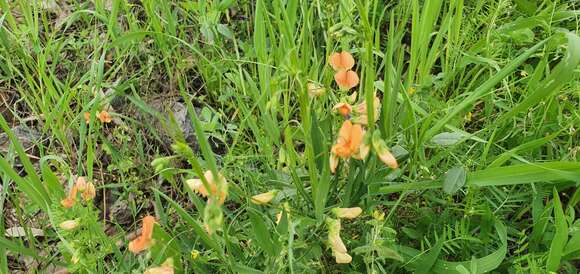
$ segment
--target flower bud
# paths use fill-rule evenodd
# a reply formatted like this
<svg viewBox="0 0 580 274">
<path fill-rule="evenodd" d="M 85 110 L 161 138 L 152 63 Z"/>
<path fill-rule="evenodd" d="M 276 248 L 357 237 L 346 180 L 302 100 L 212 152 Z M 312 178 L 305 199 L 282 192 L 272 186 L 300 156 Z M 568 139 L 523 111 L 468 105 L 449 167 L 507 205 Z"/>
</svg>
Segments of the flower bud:
<svg viewBox="0 0 580 274">
<path fill-rule="evenodd" d="M 323 86 L 316 83 L 310 82 L 308 82 L 307 85 L 308 93 L 311 98 L 314 97 L 319 97 L 325 94 L 325 89 Z"/>
<path fill-rule="evenodd" d="M 337 263 L 342 264 L 349 263 L 352 261 L 352 257 L 348 254 L 347 255 L 347 250 L 345 245 L 340 237 L 340 228 L 341 230 L 340 220 L 336 220 L 331 218 L 326 218 L 326 222 L 328 229 L 328 242 Z"/>
<path fill-rule="evenodd" d="M 79 223 L 78 220 L 68 220 L 61 222 L 59 225 L 60 228 L 66 231 L 74 230 L 74 229 L 78 227 Z"/>
<path fill-rule="evenodd" d="M 335 208 L 332 210 L 335 215 L 339 218 L 349 219 L 353 219 L 357 217 L 362 213 L 362 209 L 359 207 L 353 207 L 351 208 Z"/>
<path fill-rule="evenodd" d="M 251 201 L 252 203 L 256 204 L 261 205 L 269 203 L 272 199 L 276 197 L 278 191 L 277 190 L 274 190 L 267 192 L 252 196 Z"/>
<path fill-rule="evenodd" d="M 393 169 L 397 169 L 398 168 L 398 164 L 396 159 L 389 150 L 384 140 L 381 139 L 379 131 L 375 131 L 372 141 L 374 150 L 381 161 L 391 168 Z"/>
<path fill-rule="evenodd" d="M 190 179 L 186 180 L 186 185 L 195 193 L 199 193 L 203 196 L 206 197 L 208 194 L 207 190 L 205 188 L 201 179 L 196 178 L 194 179 Z"/>
<path fill-rule="evenodd" d="M 79 176 L 76 181 L 75 184 L 76 187 L 78 191 L 82 192 L 86 190 L 87 185 L 85 177 L 81 176 Z"/>
</svg>

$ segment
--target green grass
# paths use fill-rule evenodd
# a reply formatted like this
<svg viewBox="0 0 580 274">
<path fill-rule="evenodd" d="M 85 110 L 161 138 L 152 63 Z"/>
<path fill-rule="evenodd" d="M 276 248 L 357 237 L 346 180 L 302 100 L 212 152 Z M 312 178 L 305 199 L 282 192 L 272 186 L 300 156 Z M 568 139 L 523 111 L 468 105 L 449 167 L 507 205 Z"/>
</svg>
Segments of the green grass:
<svg viewBox="0 0 580 274">
<path fill-rule="evenodd" d="M 44 273 L 63 267 L 74 273 L 141 273 L 172 258 L 177 273 L 577 273 L 580 250 L 579 220 L 580 185 L 580 14 L 576 1 L 484 0 L 379 1 L 375 0 L 303 1 L 299 0 L 187 1 L 140 0 L 48 1 L 0 0 L 0 126 L 5 134 L 0 139 L 0 274 L 21 271 Z M 365 160 L 341 160 L 336 173 L 331 173 L 330 152 L 344 118 L 331 110 L 336 103 L 349 101 L 353 104 L 366 102 L 368 118 L 380 113 L 378 121 L 364 127 L 395 154 L 400 167 L 394 170 L 381 163 L 376 147 Z M 364 213 L 356 219 L 341 221 L 340 236 L 353 262 L 337 265 L 327 223 L 335 207 L 361 207 Z M 338 89 L 328 56 L 341 50 L 353 53 L 360 84 L 349 91 Z M 210 202 L 187 187 L 186 179 L 199 178 L 207 189 L 213 183 L 202 175 L 207 171 L 226 177 L 228 197 L 222 206 L 212 193 Z M 128 251 L 129 236 L 139 228 L 144 215 L 155 215 L 154 244 L 138 256 Z M 65 210 L 60 204 L 79 175 L 96 184 L 96 198 Z M 264 206 L 251 203 L 251 196 L 278 189 L 276 197 Z M 313 97 L 307 92 L 309 82 L 324 87 L 325 94 Z M 80 220 L 80 226 L 70 232 L 58 226 L 64 220 Z M 101 110 L 109 110 L 114 122 L 104 124 L 96 118 Z M 43 137 L 32 140 L 16 128 L 26 126 Z M 22 236 L 4 232 L 11 228 L 22 228 Z M 380 99 L 380 109 L 373 106 L 375 93 Z M 43 230 L 44 236 L 34 236 L 32 228 Z M 173 102 L 181 102 L 182 109 L 172 108 Z"/>
</svg>

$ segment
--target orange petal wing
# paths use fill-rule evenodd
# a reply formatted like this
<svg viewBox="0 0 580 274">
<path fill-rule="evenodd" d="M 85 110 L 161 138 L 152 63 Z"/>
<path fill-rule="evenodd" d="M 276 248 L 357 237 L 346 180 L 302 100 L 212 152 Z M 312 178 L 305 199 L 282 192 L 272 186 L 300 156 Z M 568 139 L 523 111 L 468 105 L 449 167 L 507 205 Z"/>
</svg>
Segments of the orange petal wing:
<svg viewBox="0 0 580 274">
<path fill-rule="evenodd" d="M 347 70 L 349 71 L 340 71 L 336 73 L 334 77 L 336 82 L 341 89 L 350 89 L 358 85 L 359 82 L 359 78 L 355 71 Z"/>
<path fill-rule="evenodd" d="M 152 240 L 153 230 L 155 222 L 155 218 L 152 216 L 147 216 L 143 218 L 143 227 L 141 236 L 130 242 L 128 247 L 130 251 L 136 254 L 141 252 L 149 248 L 151 244 Z"/>
<path fill-rule="evenodd" d="M 343 52 L 338 53 L 334 53 L 330 56 L 329 61 L 331 65 L 335 71 L 347 70 L 351 69 L 354 65 L 355 61 L 352 55 L 348 52 L 343 51 Z"/>
<path fill-rule="evenodd" d="M 352 122 L 349 120 L 345 120 L 347 121 L 344 121 L 340 129 L 338 134 L 337 143 L 340 143 L 350 139 L 350 135 L 352 131 L 352 126 L 353 128 Z"/>
<path fill-rule="evenodd" d="M 360 124 L 356 124 L 352 126 L 350 137 L 350 142 L 349 144 L 351 152 L 354 153 L 358 150 L 363 138 L 364 133 L 362 128 Z"/>
</svg>

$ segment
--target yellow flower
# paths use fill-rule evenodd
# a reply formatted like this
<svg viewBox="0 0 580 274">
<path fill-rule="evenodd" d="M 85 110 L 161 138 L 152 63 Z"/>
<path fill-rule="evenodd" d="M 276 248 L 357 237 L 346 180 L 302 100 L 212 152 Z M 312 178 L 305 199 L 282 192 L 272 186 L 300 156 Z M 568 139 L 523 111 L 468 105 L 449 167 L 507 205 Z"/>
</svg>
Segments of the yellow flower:
<svg viewBox="0 0 580 274">
<path fill-rule="evenodd" d="M 273 198 L 275 198 L 278 192 L 277 190 L 274 190 L 267 192 L 252 196 L 251 201 L 252 203 L 260 205 L 266 204 L 270 202 Z"/>
<path fill-rule="evenodd" d="M 378 210 L 374 210 L 372 215 L 374 219 L 379 221 L 383 221 L 385 217 L 385 213 L 383 212 Z"/>
<path fill-rule="evenodd" d="M 331 218 L 327 218 L 326 222 L 328 229 L 328 242 L 336 261 L 336 263 L 341 264 L 346 264 L 352 262 L 352 257 L 347 253 L 347 249 L 340 237 L 340 232 L 341 228 L 340 221 Z"/>
<path fill-rule="evenodd" d="M 173 260 L 172 258 L 168 258 L 161 266 L 152 268 L 145 270 L 144 274 L 173 274 L 174 272 L 174 265 Z"/>
<path fill-rule="evenodd" d="M 335 215 L 339 218 L 349 219 L 353 219 L 357 217 L 362 213 L 362 209 L 359 207 L 353 207 L 351 208 L 335 208 L 332 210 Z"/>
<path fill-rule="evenodd" d="M 190 253 L 193 260 L 195 260 L 199 257 L 200 253 L 198 250 L 194 249 L 192 249 Z"/>
<path fill-rule="evenodd" d="M 78 220 L 66 220 L 68 221 L 63 221 L 63 222 L 59 224 L 59 227 L 64 230 L 69 231 L 74 229 L 78 227 L 79 223 Z"/>
</svg>

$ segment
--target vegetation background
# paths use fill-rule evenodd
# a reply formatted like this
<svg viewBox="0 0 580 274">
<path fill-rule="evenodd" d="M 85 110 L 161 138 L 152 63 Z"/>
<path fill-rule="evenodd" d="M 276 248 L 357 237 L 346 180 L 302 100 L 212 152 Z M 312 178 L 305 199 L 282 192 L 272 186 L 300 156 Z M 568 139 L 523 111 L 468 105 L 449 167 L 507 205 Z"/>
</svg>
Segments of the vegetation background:
<svg viewBox="0 0 580 274">
<path fill-rule="evenodd" d="M 175 273 L 578 273 L 580 253 L 579 185 L 580 181 L 580 70 L 579 5 L 578 1 L 526 0 L 409 0 L 399 1 L 359 0 L 208 0 L 204 1 L 126 0 L 0 0 L 0 154 L 0 273 L 141 273 L 172 259 Z M 339 102 L 368 103 L 368 118 L 377 113 L 380 120 L 367 126 L 395 155 L 400 167 L 394 170 L 382 164 L 374 150 L 366 160 L 342 160 L 336 173 L 330 173 L 329 152 L 343 120 L 332 108 Z M 224 206 L 207 203 L 186 185 L 186 179 L 201 178 L 206 170 L 223 175 L 229 185 Z M 361 83 L 350 91 L 337 88 L 328 59 L 332 52 L 352 52 Z M 355 219 L 341 221 L 340 236 L 353 260 L 347 264 L 336 264 L 329 223 L 335 207 L 360 207 L 364 212 Z M 138 256 L 126 250 L 128 242 L 136 237 L 144 215 L 155 215 L 154 245 Z M 80 175 L 96 186 L 96 196 L 67 210 L 60 204 Z M 251 197 L 275 189 L 275 198 L 263 205 L 252 203 Z M 76 222 L 74 230 L 62 225 L 68 219 Z M 376 94 L 380 99 L 380 109 L 370 103 Z M 100 120 L 103 111 L 111 116 Z M 208 224 L 217 231 L 206 232 Z"/>
</svg>

